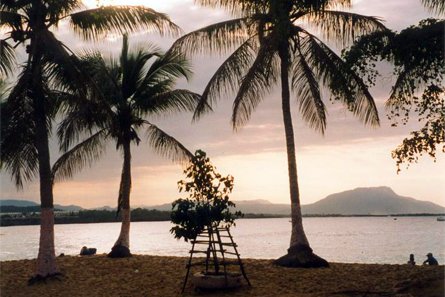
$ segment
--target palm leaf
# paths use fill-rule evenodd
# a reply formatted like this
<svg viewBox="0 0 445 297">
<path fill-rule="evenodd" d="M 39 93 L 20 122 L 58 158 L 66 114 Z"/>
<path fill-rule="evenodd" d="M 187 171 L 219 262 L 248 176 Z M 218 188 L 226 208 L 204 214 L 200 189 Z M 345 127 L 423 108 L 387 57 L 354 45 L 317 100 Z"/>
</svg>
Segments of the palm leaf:
<svg viewBox="0 0 445 297">
<path fill-rule="evenodd" d="M 62 1 L 58 0 L 46 0 L 47 6 L 48 11 L 47 12 L 48 18 L 52 25 L 56 25 L 57 26 L 59 21 L 64 18 L 70 15 L 74 10 L 78 10 L 85 7 L 84 6 L 81 0 L 66 0 Z"/>
<path fill-rule="evenodd" d="M 201 96 L 199 94 L 183 89 L 177 89 L 157 94 L 144 100 L 144 97 L 138 99 L 134 98 L 135 102 L 134 106 L 139 110 L 148 112 L 152 114 L 168 114 L 173 112 L 192 111 L 196 108 L 197 104 L 200 100 Z"/>
<path fill-rule="evenodd" d="M 147 98 L 170 91 L 174 86 L 176 79 L 182 77 L 188 79 L 191 74 L 191 69 L 190 65 L 183 54 L 173 51 L 168 51 L 167 53 L 158 57 L 150 66 L 147 71 L 143 80 L 139 83 L 133 96 L 137 100 L 144 100 Z M 155 53 L 155 55 L 159 55 L 159 53 Z"/>
<path fill-rule="evenodd" d="M 104 109 L 105 105 L 85 100 L 80 100 L 76 96 L 71 100 L 76 102 L 75 106 L 74 103 L 68 107 L 68 111 L 60 123 L 57 131 L 60 149 L 65 152 L 75 143 L 80 140 L 84 132 L 91 133 L 95 127 L 105 127 L 110 120 L 109 118 L 111 113 L 108 109 Z M 71 102 L 67 100 L 64 102 Z"/>
<path fill-rule="evenodd" d="M 441 0 L 421 0 L 422 4 L 426 7 L 431 11 L 435 12 L 439 14 L 443 14 L 445 11 L 445 1 Z"/>
<path fill-rule="evenodd" d="M 303 38 L 302 47 L 303 54 L 316 75 L 325 87 L 329 88 L 332 94 L 334 99 L 343 102 L 360 120 L 366 124 L 377 125 L 379 124 L 378 112 L 373 99 L 366 86 L 358 75 L 348 67 L 338 55 L 314 36 L 306 32 L 306 36 Z"/>
<path fill-rule="evenodd" d="M 154 57 L 158 57 L 161 55 L 159 48 L 153 45 L 149 44 L 147 48 L 141 48 L 131 54 L 128 54 L 128 39 L 124 36 L 122 52 L 120 56 L 120 65 L 116 67 L 122 71 L 122 80 L 120 89 L 122 93 L 123 98 L 130 98 L 133 94 L 137 93 L 144 83 L 147 62 Z"/>
<path fill-rule="evenodd" d="M 74 54 L 70 54 L 67 50 L 67 47 L 63 43 L 56 39 L 53 33 L 47 30 L 43 30 L 39 35 L 39 40 L 45 49 L 44 56 L 44 61 L 47 65 L 46 70 L 47 75 L 52 79 L 59 82 L 59 83 L 64 82 L 64 84 L 60 84 L 59 87 L 65 86 L 70 86 L 70 91 L 77 93 L 81 97 L 87 97 L 87 93 L 99 95 L 98 87 L 94 83 L 89 76 L 84 73 L 80 67 L 80 63 L 78 59 Z"/>
<path fill-rule="evenodd" d="M 249 119 L 251 114 L 260 102 L 262 101 L 267 90 L 270 90 L 271 86 L 276 82 L 276 78 L 279 77 L 278 72 L 279 67 L 278 66 L 276 53 L 273 42 L 270 39 L 261 45 L 259 49 L 255 60 L 243 79 L 233 104 L 232 121 L 233 128 L 236 129 L 244 125 Z"/>
<path fill-rule="evenodd" d="M 159 13 L 152 9 L 141 6 L 105 6 L 97 8 L 82 11 L 71 14 L 71 25 L 76 33 L 88 40 L 98 40 L 110 32 L 119 34 L 130 33 L 143 29 L 156 31 L 162 34 L 170 34 L 175 35 L 180 32 L 179 27 L 169 20 L 165 14 Z"/>
<path fill-rule="evenodd" d="M 0 74 L 3 75 L 8 75 L 12 74 L 13 69 L 15 62 L 15 53 L 13 47 L 5 40 L 0 40 Z"/>
<path fill-rule="evenodd" d="M 35 133 L 35 127 L 33 113 L 33 100 L 27 95 L 31 84 L 32 75 L 28 68 L 25 68 L 19 77 L 16 84 L 10 93 L 6 101 L 1 103 L 0 113 L 1 111 L 1 130 L 0 155 L 1 157 L 0 168 L 10 172 L 13 179 L 18 189 L 23 187 L 23 182 L 32 180 L 38 173 L 38 160 L 37 151 L 34 145 Z"/>
<path fill-rule="evenodd" d="M 254 29 L 249 27 L 250 23 L 250 19 L 246 18 L 239 18 L 214 24 L 213 24 L 187 34 L 175 41 L 171 48 L 171 51 L 179 52 L 183 52 L 187 54 L 202 54 L 210 52 L 224 54 L 233 50 L 246 41 L 249 37 L 249 31 Z"/>
<path fill-rule="evenodd" d="M 60 181 L 72 177 L 77 172 L 79 172 L 87 165 L 91 166 L 92 163 L 101 157 L 106 148 L 105 144 L 105 140 L 107 136 L 107 131 L 103 129 L 97 132 L 78 144 L 58 158 L 58 159 L 53 166 L 52 173 L 55 181 Z"/>
<path fill-rule="evenodd" d="M 388 29 L 382 24 L 380 19 L 376 17 L 365 16 L 348 12 L 338 11 L 321 10 L 308 13 L 299 19 L 304 22 L 319 29 L 323 37 L 327 41 L 332 41 L 337 43 L 342 46 L 351 42 L 359 36 L 362 35 L 378 31 L 384 31 Z"/>
<path fill-rule="evenodd" d="M 191 66 L 184 55 L 180 52 L 173 51 L 169 51 L 157 59 L 156 59 L 150 67 L 148 71 L 144 80 L 144 84 L 148 85 L 148 84 L 161 81 L 165 79 L 171 79 L 178 78 L 182 77 L 188 80 L 192 73 Z"/>
<path fill-rule="evenodd" d="M 230 55 L 221 65 L 214 74 L 203 91 L 203 94 L 194 114 L 193 119 L 196 120 L 204 113 L 210 110 L 218 98 L 228 96 L 231 92 L 235 92 L 238 89 L 243 77 L 247 71 L 247 70 L 252 64 L 255 58 L 257 44 L 254 36 L 245 42 Z"/>
<path fill-rule="evenodd" d="M 8 29 L 21 30 L 22 26 L 26 19 L 24 16 L 16 12 L 11 10 L 12 11 L 5 10 L 4 7 L 1 7 L 0 14 L 0 29 Z"/>
<path fill-rule="evenodd" d="M 196 1 L 201 5 L 210 7 L 215 8 L 224 8 L 230 12 L 234 15 L 250 15 L 254 13 L 259 11 L 260 7 L 263 7 L 267 5 L 267 1 L 263 0 L 258 0 L 254 1 L 250 0 L 198 0 Z"/>
<path fill-rule="evenodd" d="M 322 100 L 317 79 L 301 52 L 293 59 L 291 71 L 292 75 L 292 88 L 296 93 L 300 111 L 304 120 L 308 123 L 310 127 L 321 132 L 323 135 L 326 127 L 326 108 Z"/>
<path fill-rule="evenodd" d="M 166 157 L 175 162 L 183 163 L 184 162 L 188 162 L 194 155 L 183 145 L 177 140 L 160 129 L 158 127 L 147 121 L 144 121 L 148 126 L 146 131 L 149 143 L 153 148 L 156 152 L 164 157 Z"/>
</svg>

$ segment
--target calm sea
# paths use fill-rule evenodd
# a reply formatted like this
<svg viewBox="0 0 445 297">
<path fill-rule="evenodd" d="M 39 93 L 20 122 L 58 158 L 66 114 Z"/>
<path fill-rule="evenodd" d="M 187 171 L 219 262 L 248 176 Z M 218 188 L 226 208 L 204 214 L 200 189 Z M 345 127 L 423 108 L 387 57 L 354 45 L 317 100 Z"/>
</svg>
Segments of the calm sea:
<svg viewBox="0 0 445 297">
<path fill-rule="evenodd" d="M 304 227 L 312 248 L 317 254 L 331 262 L 358 263 L 383 263 L 398 264 L 407 263 L 410 252 L 415 254 L 416 261 L 421 264 L 428 252 L 432 252 L 441 265 L 445 263 L 445 222 L 438 222 L 435 217 L 400 217 L 396 219 L 389 217 L 350 217 L 346 218 L 304 218 Z M 291 225 L 288 218 L 278 219 L 240 219 L 231 231 L 242 258 L 257 258 L 272 259 L 283 255 L 288 247 Z M 99 253 L 108 253 L 119 233 L 120 223 L 99 223 L 97 224 L 78 224 L 56 225 L 56 254 L 77 255 L 82 246 L 95 247 Z M 169 222 L 137 222 L 131 224 L 131 252 L 137 254 L 187 256 L 191 247 L 190 243 L 175 240 L 169 232 L 171 226 Z M 37 256 L 38 248 L 39 226 L 0 227 L 0 261 L 20 259 L 31 259 Z"/>
</svg>

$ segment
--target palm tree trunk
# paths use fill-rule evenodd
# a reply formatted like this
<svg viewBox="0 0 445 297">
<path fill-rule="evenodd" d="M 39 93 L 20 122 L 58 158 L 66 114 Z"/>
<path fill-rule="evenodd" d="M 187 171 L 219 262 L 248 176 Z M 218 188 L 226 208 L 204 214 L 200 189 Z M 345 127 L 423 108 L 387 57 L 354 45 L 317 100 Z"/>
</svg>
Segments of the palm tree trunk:
<svg viewBox="0 0 445 297">
<path fill-rule="evenodd" d="M 130 217 L 130 202 L 131 180 L 131 158 L 130 141 L 123 143 L 123 151 L 124 159 L 121 177 L 121 180 L 119 192 L 119 197 L 118 201 L 122 217 L 122 221 L 121 228 L 119 236 L 112 249 L 112 251 L 107 255 L 110 257 L 120 257 L 118 258 L 126 257 L 130 257 L 131 255 L 129 247 L 130 225 L 131 218 Z"/>
<path fill-rule="evenodd" d="M 288 254 L 276 260 L 275 263 L 282 266 L 295 267 L 325 267 L 329 265 L 325 260 L 313 254 L 303 228 L 297 170 L 295 144 L 292 120 L 290 104 L 289 69 L 290 59 L 288 49 L 288 45 L 284 44 L 279 48 L 281 78 L 282 104 L 283 119 L 285 130 L 287 156 L 288 162 L 289 187 L 290 191 L 292 228 L 291 234 L 290 247 L 288 250 Z"/>
<path fill-rule="evenodd" d="M 38 153 L 41 207 L 41 221 L 39 247 L 36 270 L 36 276 L 30 280 L 31 284 L 36 279 L 40 279 L 59 274 L 58 268 L 56 264 L 54 237 L 54 220 L 53 197 L 53 179 L 51 170 L 47 123 L 47 119 L 45 107 L 45 97 L 41 83 L 42 81 L 41 49 L 39 48 L 38 41 L 32 40 L 31 47 L 33 51 L 32 64 L 32 72 L 33 76 L 32 83 L 32 91 L 29 93 L 33 100 L 34 109 L 35 133 L 35 145 Z"/>
<path fill-rule="evenodd" d="M 300 197 L 298 181 L 295 144 L 290 102 L 290 92 L 288 72 L 289 66 L 288 57 L 283 57 L 281 60 L 281 82 L 282 86 L 281 90 L 282 98 L 282 109 L 285 132 L 288 167 L 289 187 L 290 192 L 291 208 L 292 230 L 291 235 L 290 246 L 301 245 L 310 246 L 303 228 L 301 208 Z"/>
</svg>

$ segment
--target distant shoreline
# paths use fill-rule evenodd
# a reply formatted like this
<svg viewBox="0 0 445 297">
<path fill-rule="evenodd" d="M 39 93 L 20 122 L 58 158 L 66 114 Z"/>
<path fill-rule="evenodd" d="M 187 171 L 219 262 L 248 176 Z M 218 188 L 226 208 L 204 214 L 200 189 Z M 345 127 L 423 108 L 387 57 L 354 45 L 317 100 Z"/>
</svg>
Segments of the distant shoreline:
<svg viewBox="0 0 445 297">
<path fill-rule="evenodd" d="M 95 223 L 105 223 L 120 222 L 120 216 L 116 217 L 116 211 L 100 210 L 89 210 L 87 211 L 56 213 L 55 220 L 55 224 L 72 224 Z M 40 225 L 40 220 L 39 213 L 34 212 L 29 214 L 21 214 L 20 216 L 16 216 L 9 214 L 1 214 L 0 223 L 0 227 L 17 226 Z M 170 211 L 164 211 L 141 209 L 139 208 L 132 210 L 132 222 L 147 222 L 170 221 Z M 381 215 L 359 214 L 352 215 L 332 214 L 307 214 L 302 216 L 308 218 L 314 217 L 318 218 L 329 217 L 392 217 L 395 219 L 398 217 L 440 217 L 445 216 L 445 213 L 434 214 L 428 213 L 420 213 L 416 214 L 399 214 Z M 244 219 L 273 218 L 290 218 L 290 215 L 268 214 L 253 214 L 249 213 L 244 215 Z"/>
</svg>

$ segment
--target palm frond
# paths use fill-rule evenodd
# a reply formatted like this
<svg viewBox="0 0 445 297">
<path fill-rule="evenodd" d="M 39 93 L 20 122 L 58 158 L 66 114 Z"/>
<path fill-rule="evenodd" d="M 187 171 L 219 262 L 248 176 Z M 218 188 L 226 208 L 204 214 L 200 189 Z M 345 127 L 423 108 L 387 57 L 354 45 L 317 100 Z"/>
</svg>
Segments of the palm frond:
<svg viewBox="0 0 445 297">
<path fill-rule="evenodd" d="M 79 172 L 87 165 L 91 166 L 93 162 L 100 158 L 105 151 L 106 148 L 105 141 L 107 134 L 107 130 L 102 129 L 78 144 L 58 158 L 58 159 L 53 166 L 52 171 L 53 177 L 55 181 L 60 181 L 72 177 L 75 173 Z"/>
<path fill-rule="evenodd" d="M 260 10 L 260 8 L 266 7 L 268 3 L 264 0 L 258 0 L 254 1 L 250 0 L 196 0 L 200 5 L 215 8 L 222 8 L 228 10 L 233 15 L 239 16 L 242 15 L 250 15 Z"/>
<path fill-rule="evenodd" d="M 67 47 L 63 45 L 63 43 L 56 39 L 53 33 L 47 30 L 43 30 L 39 35 L 39 42 L 41 42 L 45 48 L 44 57 L 44 61 L 47 66 L 45 69 L 46 75 L 52 79 L 59 82 L 69 82 L 63 86 L 71 86 L 71 91 L 76 93 L 83 97 L 87 97 L 87 93 L 98 93 L 97 87 L 90 78 L 90 77 L 85 74 L 80 67 L 79 60 L 74 54 L 70 54 L 66 49 Z"/>
<path fill-rule="evenodd" d="M 204 90 L 200 101 L 194 113 L 193 119 L 196 120 L 203 114 L 208 111 L 210 111 L 217 99 L 228 95 L 238 89 L 243 77 L 247 71 L 248 67 L 250 67 L 254 61 L 257 48 L 255 37 L 251 37 L 238 48 L 224 61 L 211 78 Z"/>
<path fill-rule="evenodd" d="M 14 48 L 5 40 L 0 40 L 0 75 L 7 75 L 5 76 L 12 74 L 13 68 L 16 62 Z"/>
<path fill-rule="evenodd" d="M 445 1 L 441 0 L 421 0 L 422 4 L 428 9 L 433 12 L 440 14 L 443 14 L 445 11 Z"/>
<path fill-rule="evenodd" d="M 189 33 L 176 40 L 172 46 L 170 51 L 183 52 L 189 55 L 197 54 L 214 53 L 224 54 L 229 52 L 236 48 L 243 43 L 250 37 L 249 31 L 252 30 L 251 26 L 250 19 L 246 18 L 238 18 L 232 20 L 216 23 Z"/>
<path fill-rule="evenodd" d="M 169 135 L 159 128 L 148 121 L 144 121 L 148 126 L 146 131 L 149 143 L 158 154 L 171 160 L 174 162 L 182 163 L 190 161 L 193 155 L 188 149 L 177 140 L 173 137 Z"/>
<path fill-rule="evenodd" d="M 59 21 L 64 18 L 70 15 L 73 11 L 78 10 L 85 7 L 84 6 L 81 0 L 66 0 L 62 1 L 56 0 L 46 0 L 47 6 L 48 11 L 47 12 L 48 18 L 52 25 L 56 25 L 57 26 Z"/>
<path fill-rule="evenodd" d="M 12 10 L 4 10 L 3 7 L 0 11 L 0 29 L 6 29 L 21 30 L 24 22 L 26 21 L 26 17 Z"/>
<path fill-rule="evenodd" d="M 161 57 L 160 49 L 149 43 L 147 48 L 140 48 L 136 51 L 129 54 L 128 51 L 128 40 L 124 37 L 123 43 L 122 52 L 120 56 L 120 65 L 116 65 L 115 68 L 119 68 L 122 73 L 122 81 L 120 86 L 123 98 L 130 98 L 143 86 L 146 72 L 147 65 L 148 61 L 155 57 Z"/>
<path fill-rule="evenodd" d="M 309 25 L 314 26 L 319 29 L 323 37 L 327 41 L 332 41 L 342 46 L 350 43 L 359 36 L 378 31 L 384 31 L 388 29 L 382 24 L 380 19 L 376 17 L 365 16 L 353 13 L 338 11 L 321 10 L 312 12 L 305 15 L 300 19 Z"/>
<path fill-rule="evenodd" d="M 71 14 L 71 25 L 76 33 L 88 40 L 97 40 L 101 38 L 107 33 L 115 33 L 119 34 L 130 33 L 144 29 L 158 32 L 162 34 L 178 35 L 180 31 L 179 27 L 171 21 L 167 16 L 152 9 L 141 6 L 103 6 L 101 7 L 82 11 Z"/>
<path fill-rule="evenodd" d="M 277 77 L 279 77 L 278 72 L 279 66 L 277 62 L 277 57 L 273 43 L 270 39 L 262 44 L 259 49 L 255 60 L 243 79 L 233 104 L 232 121 L 232 125 L 234 129 L 237 129 L 245 124 L 250 119 L 250 115 L 262 100 L 267 90 L 270 90 L 271 86 L 276 83 Z"/>
<path fill-rule="evenodd" d="M 347 106 L 349 110 L 365 124 L 378 125 L 379 121 L 377 109 L 374 101 L 366 86 L 358 75 L 348 67 L 338 55 L 322 42 L 312 35 L 306 32 L 305 36 L 302 39 L 302 52 L 311 68 L 314 69 L 314 73 L 323 84 L 326 87 L 331 91 L 334 100 L 340 101 Z"/>
<path fill-rule="evenodd" d="M 179 52 L 172 51 L 168 51 L 168 52 L 156 59 L 150 67 L 147 73 L 144 83 L 155 82 L 161 81 L 165 79 L 181 78 L 182 77 L 188 80 L 192 73 L 190 64 L 183 53 Z"/>
<path fill-rule="evenodd" d="M 57 132 L 60 150 L 66 152 L 72 145 L 80 140 L 84 132 L 90 133 L 96 127 L 101 127 L 106 126 L 106 123 L 109 122 L 110 113 L 108 109 L 104 109 L 106 105 L 86 100 L 80 100 L 76 97 L 72 97 L 72 99 L 69 98 L 65 101 L 68 105 L 66 114 L 60 123 Z M 74 102 L 71 104 L 68 102 Z"/>
<path fill-rule="evenodd" d="M 191 72 L 191 67 L 184 55 L 178 52 L 169 51 L 165 54 L 160 56 L 151 64 L 146 73 L 144 78 L 139 82 L 133 97 L 136 98 L 142 98 L 142 99 L 170 91 L 174 86 L 176 79 L 182 77 L 189 79 Z"/>
<path fill-rule="evenodd" d="M 6 101 L 2 102 L 0 108 L 1 116 L 0 134 L 1 138 L 0 147 L 0 168 L 10 172 L 13 180 L 18 189 L 23 188 L 23 182 L 32 180 L 38 173 L 38 158 L 37 151 L 34 145 L 35 133 L 35 126 L 33 114 L 34 109 L 32 100 L 28 95 L 32 77 L 31 73 L 26 67 L 19 77 L 16 84 L 10 93 Z"/>
<path fill-rule="evenodd" d="M 292 88 L 295 92 L 299 103 L 299 109 L 303 118 L 309 125 L 313 129 L 320 131 L 323 135 L 326 127 L 326 108 L 322 100 L 318 82 L 313 72 L 301 52 L 300 51 L 293 61 L 291 70 L 292 76 Z"/>
<path fill-rule="evenodd" d="M 135 99 L 135 106 L 139 110 L 153 114 L 161 115 L 162 114 L 169 114 L 175 112 L 190 111 L 194 111 L 201 97 L 199 94 L 183 89 L 177 89 L 157 94 L 154 96 L 146 99 L 142 98 Z"/>
</svg>

